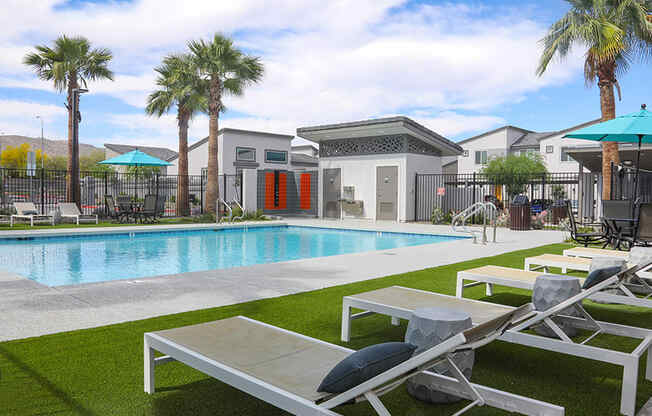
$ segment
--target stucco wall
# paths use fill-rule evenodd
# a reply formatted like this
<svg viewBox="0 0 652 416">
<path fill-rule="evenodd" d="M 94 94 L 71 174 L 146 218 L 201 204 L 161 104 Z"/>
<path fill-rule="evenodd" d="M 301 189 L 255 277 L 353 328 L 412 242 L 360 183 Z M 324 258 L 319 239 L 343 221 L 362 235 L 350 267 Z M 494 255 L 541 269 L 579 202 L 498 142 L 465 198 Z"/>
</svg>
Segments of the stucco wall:
<svg viewBox="0 0 652 416">
<path fill-rule="evenodd" d="M 248 147 L 256 150 L 256 162 L 258 166 L 252 168 L 261 169 L 291 169 L 289 162 L 290 157 L 291 139 L 284 137 L 280 137 L 273 135 L 251 134 L 227 131 L 218 136 L 218 174 L 236 174 L 236 168 L 233 163 L 236 161 L 236 147 Z M 201 175 L 202 168 L 206 168 L 208 164 L 208 141 L 190 151 L 188 158 L 188 170 L 190 175 Z M 265 150 L 278 150 L 288 152 L 288 163 L 284 164 L 276 163 L 265 163 Z M 178 159 L 174 159 L 173 166 L 170 166 L 168 171 L 174 174 L 178 173 Z"/>
<path fill-rule="evenodd" d="M 546 166 L 549 172 L 568 172 L 577 173 L 579 169 L 579 164 L 574 161 L 561 161 L 561 154 L 562 148 L 567 148 L 587 146 L 593 145 L 592 143 L 586 140 L 576 139 L 562 139 L 564 134 L 556 134 L 558 135 L 551 136 L 540 141 L 540 151 L 545 160 Z M 553 153 L 546 153 L 547 146 L 553 146 Z M 588 172 L 586 168 L 584 172 Z"/>
<path fill-rule="evenodd" d="M 465 151 L 468 150 L 468 156 L 464 156 L 462 155 L 458 157 L 458 173 L 463 174 L 477 172 L 484 166 L 479 164 L 475 165 L 475 151 L 480 151 L 487 150 L 489 156 L 494 155 L 504 155 L 507 149 L 507 130 L 514 131 L 510 129 L 502 129 L 498 131 L 460 145 Z"/>
</svg>

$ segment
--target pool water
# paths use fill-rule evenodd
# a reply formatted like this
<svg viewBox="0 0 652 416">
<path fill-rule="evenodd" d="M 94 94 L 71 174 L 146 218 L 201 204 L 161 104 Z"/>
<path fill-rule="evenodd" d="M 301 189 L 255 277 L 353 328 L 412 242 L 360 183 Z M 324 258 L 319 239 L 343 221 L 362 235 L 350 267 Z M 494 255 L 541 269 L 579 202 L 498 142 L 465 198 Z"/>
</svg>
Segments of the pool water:
<svg viewBox="0 0 652 416">
<path fill-rule="evenodd" d="M 352 253 L 356 253 L 451 241 L 461 237 L 431 235 L 347 230 L 291 226 L 268 226 L 214 230 L 178 231 L 33 238 L 0 240 L 0 268 L 27 277 L 44 285 L 55 286 L 107 281 L 227 268 Z"/>
</svg>

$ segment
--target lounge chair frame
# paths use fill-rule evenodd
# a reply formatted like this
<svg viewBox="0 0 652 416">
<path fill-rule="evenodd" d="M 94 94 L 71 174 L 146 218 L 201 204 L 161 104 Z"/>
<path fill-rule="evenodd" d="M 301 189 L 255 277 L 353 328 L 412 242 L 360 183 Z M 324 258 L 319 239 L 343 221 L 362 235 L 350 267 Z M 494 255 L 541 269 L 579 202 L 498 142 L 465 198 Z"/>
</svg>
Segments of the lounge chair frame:
<svg viewBox="0 0 652 416">
<path fill-rule="evenodd" d="M 75 203 L 59 203 L 59 208 L 60 214 L 62 218 L 71 218 L 76 221 L 76 225 L 80 225 L 80 221 L 88 221 L 95 222 L 95 224 L 99 224 L 98 216 L 94 214 L 84 214 L 80 212 Z"/>
<path fill-rule="evenodd" d="M 556 352 L 621 366 L 623 370 L 620 411 L 624 415 L 635 416 L 637 382 L 640 358 L 647 351 L 648 356 L 645 376 L 646 380 L 652 380 L 652 330 L 598 321 L 592 318 L 579 302 L 632 276 L 635 271 L 629 270 L 618 274 L 547 310 L 538 312 L 532 317 L 506 331 L 499 339 L 504 341 L 549 351 Z M 351 321 L 374 314 L 390 316 L 394 325 L 401 319 L 410 319 L 412 310 L 374 302 L 354 296 L 343 297 L 342 328 L 341 340 L 347 343 L 350 339 Z M 631 353 L 623 352 L 587 345 L 588 341 L 600 334 L 608 334 L 633 338 L 642 340 Z M 560 320 L 577 328 L 596 331 L 589 338 L 580 343 L 576 343 L 566 335 L 553 319 Z M 559 335 L 559 339 L 522 332 L 528 329 L 541 324 L 546 325 Z M 581 312 L 582 318 L 564 316 L 560 313 L 569 307 L 573 307 Z M 400 288 L 409 291 L 429 293 L 433 296 L 433 307 L 436 303 L 436 296 L 453 297 L 415 289 Z M 460 302 L 477 302 L 495 306 L 495 304 L 467 299 L 459 299 Z M 352 308 L 360 309 L 364 312 L 351 314 Z"/>
<path fill-rule="evenodd" d="M 533 291 L 535 278 L 546 273 L 544 272 L 526 271 L 517 269 L 501 268 L 507 273 L 501 274 L 487 271 L 482 267 L 458 272 L 457 276 L 456 293 L 456 297 L 463 298 L 464 289 L 480 285 L 485 285 L 485 292 L 487 296 L 493 296 L 493 286 L 497 285 Z M 610 293 L 606 291 L 598 292 L 591 296 L 590 300 L 601 302 L 611 303 L 648 308 L 652 308 L 652 301 L 649 296 L 642 298 L 638 297 L 633 293 L 632 288 L 638 292 L 644 292 L 646 287 L 652 289 L 644 279 L 636 280 L 640 283 L 630 283 L 620 281 L 607 289 L 617 289 L 624 294 Z M 509 276 L 509 272 L 529 275 L 532 279 L 524 279 L 514 278 Z M 577 277 L 568 276 L 569 280 Z M 583 283 L 583 279 L 577 278 Z"/>
<path fill-rule="evenodd" d="M 331 410 L 340 405 L 352 402 L 368 401 L 379 416 L 392 416 L 380 400 L 380 396 L 398 386 L 409 377 L 422 372 L 432 376 L 433 380 L 442 391 L 468 399 L 473 401 L 454 415 L 459 415 L 475 406 L 489 405 L 509 411 L 518 411 L 528 415 L 539 415 L 560 416 L 564 415 L 564 409 L 558 406 L 494 389 L 469 382 L 451 359 L 451 354 L 459 350 L 478 348 L 496 339 L 510 326 L 530 316 L 532 312 L 532 305 L 526 305 L 507 317 L 503 316 L 483 328 L 477 327 L 454 336 L 436 346 L 345 392 L 328 396 L 316 402 L 311 401 L 238 370 L 204 356 L 200 353 L 178 344 L 155 333 L 145 333 L 144 338 L 144 388 L 147 393 L 154 394 L 154 371 L 156 366 L 173 361 L 179 361 L 242 391 L 247 393 L 290 413 L 303 416 L 335 416 L 340 414 Z M 253 323 L 279 331 L 293 337 L 297 337 L 351 353 L 355 351 L 329 343 L 243 317 L 237 317 Z M 455 377 L 449 377 L 424 371 L 440 361 L 446 361 Z M 154 350 L 167 354 L 161 357 L 155 357 Z"/>
<path fill-rule="evenodd" d="M 16 202 L 14 206 L 18 214 L 12 214 L 10 218 L 10 225 L 12 228 L 17 219 L 22 219 L 29 220 L 31 226 L 33 227 L 35 221 L 39 222 L 48 221 L 53 227 L 55 224 L 55 220 L 54 216 L 50 215 L 32 214 L 23 214 L 24 211 L 38 211 L 34 203 L 28 202 L 24 202 L 20 203 Z"/>
</svg>

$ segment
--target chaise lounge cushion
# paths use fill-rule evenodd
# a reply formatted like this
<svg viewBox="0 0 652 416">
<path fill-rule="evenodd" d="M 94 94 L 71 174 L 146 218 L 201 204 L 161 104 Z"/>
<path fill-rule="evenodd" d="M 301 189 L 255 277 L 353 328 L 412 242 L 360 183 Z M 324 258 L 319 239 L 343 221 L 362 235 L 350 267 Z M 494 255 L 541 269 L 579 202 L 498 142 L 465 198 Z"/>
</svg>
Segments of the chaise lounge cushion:
<svg viewBox="0 0 652 416">
<path fill-rule="evenodd" d="M 318 392 L 341 393 L 346 391 L 388 370 L 405 361 L 411 357 L 416 347 L 408 343 L 398 342 L 390 342 L 370 346 L 362 349 L 350 355 L 336 365 L 326 376 L 321 383 L 317 390 Z"/>
<path fill-rule="evenodd" d="M 597 284 L 615 275 L 621 271 L 621 267 L 617 266 L 613 266 L 611 267 L 601 268 L 592 271 L 585 280 L 585 281 L 582 287 L 584 289 L 588 289 Z"/>
<path fill-rule="evenodd" d="M 36 215 L 39 213 L 35 210 L 26 210 L 22 212 L 22 215 Z"/>
</svg>

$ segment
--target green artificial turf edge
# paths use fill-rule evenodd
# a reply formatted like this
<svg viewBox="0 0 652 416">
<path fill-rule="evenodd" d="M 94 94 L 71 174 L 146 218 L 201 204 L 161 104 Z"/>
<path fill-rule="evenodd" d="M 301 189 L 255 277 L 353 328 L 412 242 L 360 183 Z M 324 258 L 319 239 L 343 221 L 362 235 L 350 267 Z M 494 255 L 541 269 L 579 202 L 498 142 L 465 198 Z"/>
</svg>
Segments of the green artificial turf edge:
<svg viewBox="0 0 652 416">
<path fill-rule="evenodd" d="M 391 326 L 387 317 L 374 316 L 353 322 L 351 343 L 343 344 L 339 341 L 342 297 L 395 284 L 454 295 L 456 271 L 490 264 L 522 268 L 525 257 L 546 253 L 561 253 L 569 244 L 556 244 L 423 270 L 296 294 L 106 326 L 0 343 L 0 415 L 7 415 L 216 415 L 281 415 L 285 413 L 182 364 L 172 363 L 156 368 L 156 394 L 150 396 L 143 392 L 143 333 L 242 315 L 327 341 L 358 349 L 372 344 L 403 339 L 406 323 L 398 327 Z M 620 389 L 622 371 L 620 367 L 497 341 L 477 351 L 472 381 L 563 406 L 567 415 L 619 415 Z M 392 415 L 416 415 L 450 414 L 469 402 L 446 405 L 432 405 L 421 403 L 409 396 L 403 385 L 382 398 Z M 609 305 L 598 305 L 587 301 L 587 308 L 597 319 L 630 325 L 651 328 L 649 309 Z M 497 287 L 493 296 L 485 299 L 483 286 L 466 290 L 466 296 L 515 306 L 528 302 L 531 295 L 526 291 Z M 593 344 L 630 352 L 637 344 L 636 340 L 602 336 Z M 637 400 L 637 409 L 652 395 L 652 383 L 644 380 L 644 361 L 641 361 Z M 336 412 L 349 416 L 374 414 L 367 403 L 337 407 Z M 468 415 L 503 415 L 507 413 L 486 406 L 469 410 Z"/>
</svg>

